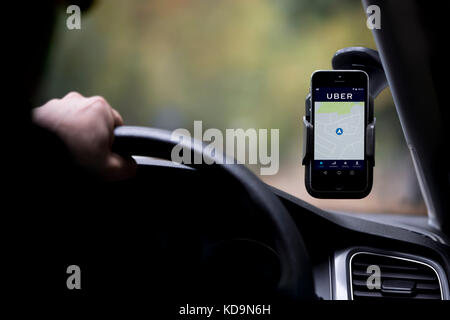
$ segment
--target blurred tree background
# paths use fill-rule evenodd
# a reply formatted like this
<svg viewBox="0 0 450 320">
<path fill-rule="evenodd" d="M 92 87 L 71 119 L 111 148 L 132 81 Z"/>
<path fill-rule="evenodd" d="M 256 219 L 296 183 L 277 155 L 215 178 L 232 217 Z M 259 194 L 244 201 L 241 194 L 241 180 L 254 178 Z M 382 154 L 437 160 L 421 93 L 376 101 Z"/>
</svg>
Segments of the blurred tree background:
<svg viewBox="0 0 450 320">
<path fill-rule="evenodd" d="M 372 195 L 363 200 L 319 200 L 311 198 L 305 191 L 301 162 L 302 118 L 304 111 L 304 100 L 309 88 L 311 72 L 318 69 L 330 69 L 331 57 L 337 49 L 350 46 L 376 47 L 371 32 L 366 26 L 366 17 L 360 1 L 352 0 L 214 0 L 98 0 L 82 17 L 82 30 L 68 30 L 65 26 L 67 15 L 63 7 L 57 23 L 44 79 L 35 102 L 37 106 L 52 98 L 64 96 L 69 91 L 76 90 L 85 95 L 103 95 L 123 116 L 127 124 L 140 125 L 170 129 L 185 128 L 192 130 L 194 120 L 203 120 L 203 128 L 280 128 L 280 172 L 274 176 L 261 176 L 263 180 L 322 208 L 360 212 L 394 212 L 424 214 L 425 210 L 390 92 L 387 88 L 376 101 L 377 133 L 375 178 Z"/>
</svg>

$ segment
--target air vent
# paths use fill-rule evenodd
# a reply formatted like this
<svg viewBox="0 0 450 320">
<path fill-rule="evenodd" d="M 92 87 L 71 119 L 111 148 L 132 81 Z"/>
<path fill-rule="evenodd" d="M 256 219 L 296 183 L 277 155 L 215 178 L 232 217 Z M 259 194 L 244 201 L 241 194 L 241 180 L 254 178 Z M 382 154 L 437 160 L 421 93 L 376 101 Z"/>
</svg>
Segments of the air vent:
<svg viewBox="0 0 450 320">
<path fill-rule="evenodd" d="M 350 261 L 350 265 L 352 297 L 354 300 L 371 299 L 423 299 L 442 300 L 442 289 L 440 283 L 439 277 L 435 269 L 426 263 L 404 258 L 364 252 L 360 252 L 353 255 Z M 379 269 L 380 281 L 376 283 L 376 277 Z"/>
</svg>

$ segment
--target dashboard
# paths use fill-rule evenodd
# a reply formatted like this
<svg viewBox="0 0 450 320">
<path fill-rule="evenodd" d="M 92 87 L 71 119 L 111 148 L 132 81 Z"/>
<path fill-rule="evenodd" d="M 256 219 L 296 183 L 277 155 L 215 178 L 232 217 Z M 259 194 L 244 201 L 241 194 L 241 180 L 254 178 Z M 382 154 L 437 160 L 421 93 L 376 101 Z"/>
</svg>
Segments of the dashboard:
<svg viewBox="0 0 450 320">
<path fill-rule="evenodd" d="M 426 217 L 420 217 L 383 214 L 353 214 L 325 211 L 280 190 L 269 187 L 274 194 L 278 196 L 294 220 L 304 241 L 312 265 L 316 298 L 323 300 L 402 299 L 450 299 L 449 289 L 450 261 L 450 242 L 446 235 L 428 225 Z M 190 231 L 186 226 L 194 225 L 197 231 L 205 233 L 206 237 L 218 239 L 222 236 L 232 238 L 241 238 L 251 232 L 250 236 L 264 243 L 264 227 L 255 228 L 251 220 L 247 221 L 242 213 L 246 211 L 245 199 L 239 199 L 239 191 L 233 193 L 233 198 L 228 190 L 239 187 L 215 181 L 211 187 L 211 177 L 201 177 L 194 169 L 174 163 L 147 158 L 138 158 L 139 168 L 139 179 L 118 192 L 118 198 L 128 192 L 131 197 L 139 197 L 149 202 L 149 207 L 163 208 L 163 214 L 153 215 L 154 219 L 165 219 L 168 225 L 180 218 L 172 234 L 186 238 Z M 231 268 L 235 268 L 236 249 L 243 249 L 242 243 L 231 247 L 225 247 L 228 256 L 220 258 L 214 267 L 217 272 L 227 273 Z M 371 275 L 368 268 L 380 267 L 381 275 L 379 285 L 373 290 L 368 290 L 366 285 Z M 269 258 L 263 255 L 249 258 L 248 272 L 245 277 L 252 277 L 257 267 L 251 263 L 261 258 L 261 264 L 275 257 L 269 254 Z M 186 260 L 190 258 L 184 247 L 174 254 L 176 264 L 181 254 Z M 266 264 L 273 271 L 261 270 L 261 276 L 269 273 L 276 274 L 276 263 L 272 264 Z M 274 278 L 256 279 L 256 282 L 274 283 Z M 142 203 L 136 202 L 136 212 L 142 211 Z M 245 250 L 238 259 L 244 259 L 250 255 Z M 134 211 L 130 201 L 126 205 L 127 210 Z M 213 230 L 218 230 L 223 230 L 225 234 L 220 234 Z M 207 281 L 213 285 L 220 285 L 211 280 Z M 159 197 L 150 196 L 157 192 Z"/>
<path fill-rule="evenodd" d="M 448 279 L 450 258 L 450 249 L 447 237 L 427 224 L 427 218 L 381 214 L 369 215 L 353 215 L 322 210 L 279 190 L 272 188 L 292 215 L 303 237 L 313 264 L 316 293 L 319 299 L 330 300 L 383 299 L 450 299 Z M 370 273 L 364 274 L 366 270 L 361 266 L 381 265 L 381 288 L 365 292 L 357 289 L 364 288 L 361 281 L 369 279 Z M 360 269 L 357 275 L 353 270 L 355 262 Z M 356 261 L 358 256 L 365 256 L 365 261 Z"/>
</svg>

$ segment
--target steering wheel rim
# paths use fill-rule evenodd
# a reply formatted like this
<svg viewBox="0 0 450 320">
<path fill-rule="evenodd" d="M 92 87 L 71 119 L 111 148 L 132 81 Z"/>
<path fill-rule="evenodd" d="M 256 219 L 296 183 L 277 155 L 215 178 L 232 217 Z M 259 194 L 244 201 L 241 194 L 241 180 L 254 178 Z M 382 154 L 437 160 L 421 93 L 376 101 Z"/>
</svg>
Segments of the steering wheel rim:
<svg viewBox="0 0 450 320">
<path fill-rule="evenodd" d="M 305 245 L 301 236 L 293 220 L 281 202 L 269 189 L 265 184 L 243 165 L 235 164 L 224 164 L 216 163 L 212 165 L 203 165 L 202 168 L 218 168 L 239 182 L 246 191 L 250 199 L 261 213 L 269 218 L 274 228 L 274 241 L 275 249 L 279 255 L 281 275 L 277 290 L 286 297 L 293 300 L 310 299 L 314 298 L 312 271 Z M 115 129 L 115 137 L 113 145 L 113 151 L 122 155 L 148 156 L 171 161 L 171 152 L 173 147 L 181 143 L 187 150 L 191 150 L 193 154 L 201 154 L 204 159 L 210 159 L 209 163 L 214 162 L 210 155 L 206 154 L 201 143 L 185 143 L 172 140 L 172 132 L 160 129 L 134 126 L 120 126 Z M 198 165 L 184 164 L 197 169 Z"/>
</svg>

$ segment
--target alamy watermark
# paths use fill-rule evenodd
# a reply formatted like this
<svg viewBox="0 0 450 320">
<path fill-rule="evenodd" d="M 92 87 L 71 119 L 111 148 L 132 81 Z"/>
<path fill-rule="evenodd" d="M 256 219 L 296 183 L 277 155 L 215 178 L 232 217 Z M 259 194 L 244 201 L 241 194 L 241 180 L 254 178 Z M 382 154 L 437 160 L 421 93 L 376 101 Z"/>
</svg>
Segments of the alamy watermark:
<svg viewBox="0 0 450 320">
<path fill-rule="evenodd" d="M 81 270 L 79 266 L 77 265 L 71 265 L 67 267 L 66 272 L 66 273 L 70 275 L 68 276 L 66 281 L 66 285 L 69 290 L 75 290 L 73 289 L 80 290 L 81 288 Z"/>
<path fill-rule="evenodd" d="M 381 287 L 381 271 L 379 266 L 377 265 L 369 265 L 366 271 L 367 274 L 371 275 L 367 278 L 366 285 L 369 290 L 378 289 L 382 288 Z"/>
<path fill-rule="evenodd" d="M 80 30 L 81 28 L 81 11 L 79 6 L 77 5 L 69 5 L 66 10 L 66 13 L 70 15 L 66 18 L 66 25 L 67 29 L 72 30 Z"/>
<path fill-rule="evenodd" d="M 368 28 L 372 30 L 375 29 L 381 29 L 381 11 L 379 6 L 377 5 L 371 5 L 367 7 L 366 12 L 368 16 L 367 19 L 366 24 Z"/>
<path fill-rule="evenodd" d="M 203 131 L 202 121 L 194 121 L 194 129 L 193 140 L 189 130 L 181 128 L 173 131 L 171 139 L 178 144 L 172 149 L 171 156 L 172 161 L 183 164 L 211 164 L 215 163 L 220 164 L 243 164 L 260 165 L 260 175 L 275 175 L 279 169 L 279 129 L 270 129 L 270 153 L 269 150 L 269 133 L 268 129 L 226 129 L 224 135 L 220 129 L 212 128 Z M 191 149 L 199 150 L 202 152 L 195 152 L 191 155 Z"/>
</svg>

